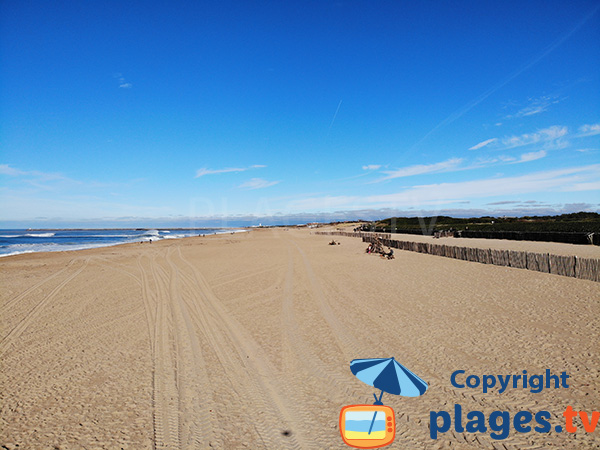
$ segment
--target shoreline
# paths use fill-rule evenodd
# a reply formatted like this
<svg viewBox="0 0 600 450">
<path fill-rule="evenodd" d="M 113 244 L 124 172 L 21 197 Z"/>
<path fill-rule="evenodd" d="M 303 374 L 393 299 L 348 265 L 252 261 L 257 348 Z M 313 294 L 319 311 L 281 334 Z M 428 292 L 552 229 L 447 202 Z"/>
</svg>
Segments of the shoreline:
<svg viewBox="0 0 600 450">
<path fill-rule="evenodd" d="M 104 248 L 129 244 L 137 244 L 150 242 L 147 240 L 139 241 L 135 241 L 100 244 L 79 244 L 84 247 L 68 249 L 40 250 L 28 250 L 4 254 L 0 254 L 0 259 L 3 258 L 28 254 L 67 252 L 74 252 L 88 250 L 98 248 Z M 178 228 L 155 228 L 143 229 L 121 228 L 115 229 L 52 229 L 26 230 L 29 231 L 114 231 L 124 230 L 128 231 L 132 230 L 137 231 L 148 231 L 155 230 L 159 231 L 172 230 L 178 231 L 189 230 L 214 230 L 214 228 L 190 228 L 186 229 Z M 219 228 L 226 231 L 216 232 L 203 235 L 196 235 L 176 237 L 162 236 L 152 242 L 157 242 L 165 240 L 171 240 L 184 239 L 192 237 L 203 237 L 212 235 L 241 233 L 250 231 L 249 229 L 233 228 L 227 229 Z M 22 231 L 20 230 L 10 230 L 6 229 L 1 231 Z"/>
<path fill-rule="evenodd" d="M 159 230 L 157 231 L 166 230 L 191 230 L 214 229 L 234 229 L 251 228 L 249 227 L 183 227 L 185 228 L 177 227 L 156 227 L 138 228 L 140 227 L 132 228 L 123 228 L 117 227 L 113 228 L 38 228 L 3 228 L 2 231 L 25 231 L 29 232 L 48 231 L 106 231 L 129 230 L 142 231 Z"/>
</svg>

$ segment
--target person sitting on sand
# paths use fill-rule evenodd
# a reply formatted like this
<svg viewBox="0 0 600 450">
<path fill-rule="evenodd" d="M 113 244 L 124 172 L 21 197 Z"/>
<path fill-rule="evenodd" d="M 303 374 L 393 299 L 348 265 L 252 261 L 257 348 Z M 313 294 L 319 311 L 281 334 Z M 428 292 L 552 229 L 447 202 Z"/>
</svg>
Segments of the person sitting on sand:
<svg viewBox="0 0 600 450">
<path fill-rule="evenodd" d="M 380 256 L 381 258 L 394 259 L 393 252 L 392 248 L 390 247 L 388 252 L 387 253 L 382 249 Z"/>
</svg>

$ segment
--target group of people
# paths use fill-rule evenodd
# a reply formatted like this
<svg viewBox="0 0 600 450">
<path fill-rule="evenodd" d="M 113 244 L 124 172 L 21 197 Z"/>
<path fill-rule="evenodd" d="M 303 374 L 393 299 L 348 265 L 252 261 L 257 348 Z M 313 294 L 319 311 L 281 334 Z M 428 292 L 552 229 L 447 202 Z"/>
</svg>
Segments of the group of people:
<svg viewBox="0 0 600 450">
<path fill-rule="evenodd" d="M 369 254 L 372 253 L 379 253 L 382 258 L 394 259 L 394 253 L 392 248 L 388 246 L 389 252 L 386 252 L 382 243 L 380 239 L 376 238 L 374 242 L 370 243 L 365 252 Z"/>
</svg>

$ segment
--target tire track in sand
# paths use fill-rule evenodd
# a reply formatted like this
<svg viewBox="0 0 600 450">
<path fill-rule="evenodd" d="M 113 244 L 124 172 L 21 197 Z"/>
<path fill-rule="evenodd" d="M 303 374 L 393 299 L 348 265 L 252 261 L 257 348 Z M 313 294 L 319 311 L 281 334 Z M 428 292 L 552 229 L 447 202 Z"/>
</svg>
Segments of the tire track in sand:
<svg viewBox="0 0 600 450">
<path fill-rule="evenodd" d="M 365 348 L 354 336 L 348 332 L 348 328 L 341 322 L 331 308 L 325 297 L 323 290 L 315 274 L 311 264 L 306 254 L 294 240 L 292 242 L 302 257 L 307 275 L 312 288 L 313 295 L 321 311 L 322 315 L 332 330 L 332 334 L 340 349 L 344 354 L 345 358 L 349 361 L 357 357 L 357 350 Z"/>
<path fill-rule="evenodd" d="M 37 283 L 12 299 L 8 300 L 6 304 L 2 308 L 0 311 L 0 315 L 4 315 L 14 304 L 20 301 L 28 295 L 34 291 L 42 286 L 49 281 L 55 278 L 72 267 L 72 266 L 77 260 L 73 258 L 66 267 L 50 275 Z"/>
<path fill-rule="evenodd" d="M 189 273 L 181 272 L 182 279 L 186 281 L 193 296 L 192 301 L 188 304 L 192 319 L 197 321 L 197 328 L 202 331 L 211 345 L 226 373 L 235 374 L 235 381 L 243 395 L 238 395 L 239 400 L 245 403 L 249 411 L 261 411 L 255 417 L 255 428 L 267 449 L 299 449 L 324 448 L 305 436 L 297 428 L 295 433 L 286 436 L 280 432 L 282 427 L 295 428 L 293 424 L 300 422 L 297 410 L 290 405 L 300 399 L 294 398 L 294 389 L 285 383 L 262 349 L 240 323 L 232 317 L 213 293 L 207 282 L 197 268 L 187 261 L 179 249 L 178 256 L 181 262 L 189 268 Z M 233 357 L 232 353 L 237 353 L 238 361 Z M 233 347 L 228 346 L 228 342 L 232 343 Z"/>
<path fill-rule="evenodd" d="M 303 336 L 298 323 L 295 317 L 294 308 L 294 272 L 295 268 L 292 253 L 292 248 L 288 246 L 288 262 L 283 293 L 282 310 L 282 334 L 286 337 L 285 341 L 287 346 L 292 352 L 285 352 L 284 355 L 288 364 L 292 364 L 294 360 L 301 361 L 300 368 L 307 372 L 326 387 L 329 394 L 332 395 L 332 389 L 338 392 L 340 396 L 347 396 L 355 393 L 350 388 L 348 384 L 348 378 L 333 370 L 321 360 L 317 352 L 311 350 L 311 346 Z M 297 355 L 293 359 L 291 355 Z"/>
<path fill-rule="evenodd" d="M 43 310 L 44 306 L 50 302 L 62 289 L 66 285 L 83 271 L 88 266 L 89 258 L 84 260 L 83 265 L 72 274 L 67 277 L 45 297 L 20 321 L 12 329 L 0 342 L 0 357 L 4 355 L 11 347 L 15 341 L 39 314 Z"/>
<path fill-rule="evenodd" d="M 172 248 L 167 250 L 166 258 L 170 271 L 169 280 L 170 296 L 173 307 L 174 328 L 179 349 L 178 372 L 179 409 L 181 413 L 180 428 L 180 439 L 182 448 L 207 448 L 211 443 L 213 439 L 214 426 L 210 412 L 215 410 L 213 398 L 205 361 L 201 349 L 201 345 L 189 314 L 187 305 L 184 299 L 190 295 L 184 288 L 179 269 L 173 262 L 170 256 Z"/>
<path fill-rule="evenodd" d="M 151 277 L 156 285 L 156 308 L 153 341 L 153 388 L 154 428 L 154 448 L 158 450 L 178 449 L 180 445 L 179 434 L 179 396 L 177 385 L 176 351 L 171 341 L 172 329 L 172 324 L 170 320 L 170 307 L 168 303 L 168 290 L 163 279 L 160 274 L 154 257 L 150 262 Z M 146 292 L 151 292 L 149 280 L 143 277 Z"/>
<path fill-rule="evenodd" d="M 157 302 L 154 294 L 151 290 L 147 274 L 142 263 L 142 254 L 136 260 L 140 275 L 140 278 L 135 277 L 140 285 L 142 301 L 144 307 L 146 320 L 148 329 L 149 343 L 152 354 L 154 354 L 155 348 L 154 332 L 156 324 L 156 306 Z"/>
</svg>

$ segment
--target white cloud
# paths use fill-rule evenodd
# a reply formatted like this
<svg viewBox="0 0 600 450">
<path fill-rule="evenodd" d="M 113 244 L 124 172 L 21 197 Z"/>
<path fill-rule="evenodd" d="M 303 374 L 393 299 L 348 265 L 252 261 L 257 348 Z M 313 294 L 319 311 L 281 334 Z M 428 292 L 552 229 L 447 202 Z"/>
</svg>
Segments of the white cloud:
<svg viewBox="0 0 600 450">
<path fill-rule="evenodd" d="M 4 175 L 13 176 L 17 176 L 26 174 L 28 172 L 24 172 L 18 169 L 13 168 L 11 167 L 7 164 L 1 164 L 0 167 L 0 174 Z"/>
<path fill-rule="evenodd" d="M 376 181 L 378 182 L 386 180 L 430 173 L 436 173 L 448 171 L 455 169 L 463 162 L 463 158 L 453 158 L 439 163 L 415 165 L 391 171 L 384 171 L 384 173 L 388 175 Z"/>
<path fill-rule="evenodd" d="M 578 137 L 583 137 L 592 136 L 600 134 L 600 123 L 595 123 L 597 124 L 587 124 L 580 127 L 579 128 L 579 132 Z"/>
<path fill-rule="evenodd" d="M 269 181 L 259 178 L 253 178 L 237 186 L 241 189 L 246 189 L 250 190 L 266 188 L 274 185 L 279 183 L 281 181 Z"/>
<path fill-rule="evenodd" d="M 551 105 L 559 103 L 561 99 L 551 96 L 544 96 L 537 98 L 530 98 L 528 105 L 522 108 L 514 114 L 506 115 L 506 119 L 526 117 L 539 114 L 548 110 Z"/>
<path fill-rule="evenodd" d="M 590 183 L 587 187 L 595 189 L 593 185 L 600 176 L 600 164 L 581 167 L 533 173 L 514 177 L 501 177 L 461 182 L 414 186 L 404 191 L 398 193 L 367 197 L 363 199 L 369 204 L 379 204 L 383 203 L 395 205 L 401 204 L 428 203 L 432 201 L 456 201 L 475 198 L 481 198 L 505 195 L 523 195 L 527 193 L 554 191 L 566 191 L 575 187 L 584 188 L 586 183 Z"/>
<path fill-rule="evenodd" d="M 264 165 L 253 165 L 243 168 L 232 168 L 216 169 L 212 169 L 202 168 L 197 170 L 195 178 L 198 178 L 207 175 L 226 173 L 237 172 L 243 172 L 251 169 L 262 168 L 267 167 Z"/>
<path fill-rule="evenodd" d="M 347 208 L 379 208 L 421 207 L 428 205 L 441 205 L 482 198 L 494 198 L 500 196 L 516 196 L 521 197 L 528 194 L 553 191 L 557 192 L 595 190 L 599 189 L 600 169 L 600 164 L 587 166 L 531 173 L 519 176 L 500 176 L 489 178 L 451 183 L 443 183 L 424 185 L 415 185 L 397 193 L 366 196 L 331 196 L 307 198 L 288 204 L 289 210 L 329 210 Z"/>
<path fill-rule="evenodd" d="M 313 211 L 317 210 L 326 211 L 350 206 L 354 206 L 360 201 L 360 197 L 350 196 L 326 196 L 324 197 L 308 197 L 288 203 L 287 209 L 291 211 Z"/>
<path fill-rule="evenodd" d="M 560 138 L 566 136 L 568 132 L 568 127 L 554 126 L 540 130 L 534 133 L 524 134 L 517 136 L 506 137 L 502 139 L 502 144 L 506 148 L 522 147 L 526 145 L 536 144 L 540 142 L 546 142 L 555 140 Z"/>
<path fill-rule="evenodd" d="M 67 178 L 59 174 L 55 173 L 47 173 L 34 170 L 32 171 L 26 171 L 12 167 L 7 164 L 0 164 L 0 175 L 4 175 L 16 177 L 28 177 L 30 182 L 35 181 L 54 181 L 58 180 L 67 181 L 74 181 Z"/>
<path fill-rule="evenodd" d="M 476 150 L 486 146 L 498 140 L 496 139 L 498 138 L 492 138 L 481 142 L 468 149 L 471 150 Z"/>
<path fill-rule="evenodd" d="M 569 134 L 568 127 L 564 126 L 552 126 L 547 128 L 539 130 L 533 133 L 528 133 L 516 136 L 508 136 L 501 139 L 495 138 L 488 139 L 473 146 L 468 150 L 477 150 L 487 146 L 497 149 L 504 150 L 537 144 L 543 144 L 545 150 L 554 149 L 561 149 L 566 147 L 570 144 L 564 138 Z M 595 125 L 587 125 L 579 128 L 581 133 L 589 133 L 584 135 L 589 135 L 600 133 L 600 124 Z"/>
<path fill-rule="evenodd" d="M 566 191 L 572 192 L 579 191 L 600 190 L 600 181 L 593 181 L 591 182 L 581 183 L 577 183 L 564 189 Z"/>
<path fill-rule="evenodd" d="M 197 170 L 196 174 L 196 178 L 201 177 L 206 175 L 217 174 L 233 172 L 241 172 L 247 170 L 247 168 L 232 168 L 218 169 L 214 170 L 205 168 L 202 168 Z"/>
<path fill-rule="evenodd" d="M 121 88 L 128 89 L 132 87 L 132 84 L 126 81 L 122 74 L 120 73 L 116 73 L 112 76 L 117 79 L 119 84 L 119 88 Z"/>
<path fill-rule="evenodd" d="M 379 165 L 365 165 L 361 167 L 363 168 L 361 169 L 366 170 L 377 170 L 381 168 L 383 166 Z"/>
<path fill-rule="evenodd" d="M 514 136 L 503 138 L 501 142 L 505 149 L 514 148 L 529 145 L 540 143 L 555 141 L 567 135 L 569 129 L 565 126 L 551 126 L 551 127 L 537 131 L 538 132 L 518 136 Z"/>
<path fill-rule="evenodd" d="M 517 162 L 526 162 L 535 160 L 543 158 L 547 155 L 546 151 L 542 150 L 541 150 L 537 152 L 531 152 L 522 154 L 519 161 Z"/>
<path fill-rule="evenodd" d="M 539 105 L 535 106 L 530 106 L 523 109 L 516 113 L 515 117 L 523 117 L 538 114 L 547 110 L 547 106 L 542 105 Z"/>
</svg>

